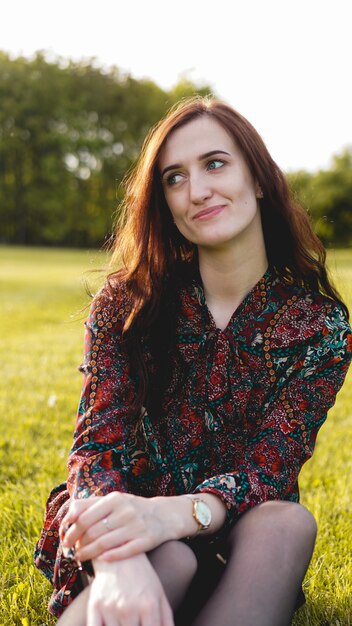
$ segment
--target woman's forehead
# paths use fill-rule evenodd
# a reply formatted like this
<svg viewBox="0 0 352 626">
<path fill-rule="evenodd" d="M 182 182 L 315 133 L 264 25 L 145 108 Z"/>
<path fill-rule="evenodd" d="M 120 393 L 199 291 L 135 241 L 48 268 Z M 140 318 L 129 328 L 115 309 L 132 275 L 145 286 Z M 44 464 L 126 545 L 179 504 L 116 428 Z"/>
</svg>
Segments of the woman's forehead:
<svg viewBox="0 0 352 626">
<path fill-rule="evenodd" d="M 173 163 L 181 163 L 186 160 L 192 159 L 216 150 L 222 151 L 233 152 L 237 149 L 234 140 L 218 121 L 207 116 L 202 116 L 185 124 L 171 133 L 161 151 L 159 159 L 159 167 L 162 169 Z"/>
</svg>

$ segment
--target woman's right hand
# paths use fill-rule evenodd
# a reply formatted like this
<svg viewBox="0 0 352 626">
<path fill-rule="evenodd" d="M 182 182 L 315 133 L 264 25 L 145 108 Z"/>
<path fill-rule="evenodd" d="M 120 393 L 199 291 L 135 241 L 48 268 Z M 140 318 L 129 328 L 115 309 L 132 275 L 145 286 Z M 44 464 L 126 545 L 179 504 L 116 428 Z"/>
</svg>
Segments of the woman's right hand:
<svg viewBox="0 0 352 626">
<path fill-rule="evenodd" d="M 90 594 L 87 611 L 87 626 L 174 626 L 173 614 L 161 583 L 147 556 L 143 553 L 128 559 L 114 562 L 94 561 L 95 577 L 91 585 Z"/>
</svg>

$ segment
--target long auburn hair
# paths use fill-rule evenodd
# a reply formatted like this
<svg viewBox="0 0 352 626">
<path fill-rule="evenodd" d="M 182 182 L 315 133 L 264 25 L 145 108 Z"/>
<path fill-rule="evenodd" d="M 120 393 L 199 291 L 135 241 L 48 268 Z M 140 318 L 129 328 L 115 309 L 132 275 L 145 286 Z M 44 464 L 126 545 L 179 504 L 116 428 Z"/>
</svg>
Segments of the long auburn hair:
<svg viewBox="0 0 352 626">
<path fill-rule="evenodd" d="M 305 209 L 296 202 L 290 193 L 285 176 L 270 155 L 261 137 L 249 121 L 227 104 L 211 97 L 196 96 L 181 101 L 147 134 L 137 164 L 124 180 L 125 194 L 116 228 L 116 233 L 112 250 L 110 284 L 123 282 L 132 303 L 131 313 L 125 322 L 124 333 L 136 371 L 138 380 L 138 390 L 135 407 L 142 406 L 146 396 L 148 383 L 146 368 L 141 357 L 140 339 L 147 330 L 154 338 L 155 352 L 162 358 L 161 344 L 172 330 L 173 297 L 185 268 L 191 268 L 197 265 L 197 247 L 184 238 L 175 226 L 165 199 L 161 183 L 158 162 L 161 151 L 171 133 L 189 122 L 202 116 L 208 116 L 219 123 L 232 137 L 240 149 L 254 180 L 258 183 L 263 192 L 263 197 L 260 201 L 261 218 L 267 255 L 270 266 L 287 281 L 297 281 L 303 286 L 320 292 L 340 303 L 348 316 L 347 308 L 329 278 L 326 267 L 326 250 L 314 232 Z M 165 318 L 169 319 L 171 326 L 165 328 Z M 152 333 L 157 324 L 158 333 Z"/>
</svg>

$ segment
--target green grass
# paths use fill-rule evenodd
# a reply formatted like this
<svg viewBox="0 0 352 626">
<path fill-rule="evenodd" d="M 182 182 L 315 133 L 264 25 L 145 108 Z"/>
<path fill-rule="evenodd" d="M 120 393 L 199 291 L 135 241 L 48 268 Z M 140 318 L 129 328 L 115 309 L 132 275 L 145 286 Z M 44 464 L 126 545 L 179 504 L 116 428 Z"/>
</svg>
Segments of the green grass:
<svg viewBox="0 0 352 626">
<path fill-rule="evenodd" d="M 1 320 L 2 338 L 0 345 L 2 369 L 2 384 L 0 394 L 1 427 L 0 438 L 0 624 L 4 626 L 49 626 L 56 622 L 48 615 L 46 606 L 51 586 L 32 564 L 32 554 L 41 527 L 46 499 L 51 489 L 66 478 L 66 459 L 71 442 L 75 416 L 81 385 L 81 376 L 77 369 L 82 356 L 83 323 L 89 301 L 84 284 L 84 272 L 104 266 L 104 255 L 95 252 L 0 247 Z M 298 613 L 293 626 L 347 626 L 352 624 L 352 461 L 350 450 L 350 435 L 352 423 L 351 373 L 319 435 L 315 454 L 303 469 L 300 482 L 302 503 L 310 509 L 318 521 L 319 533 L 315 553 L 304 584 L 308 602 Z M 329 264 L 346 299 L 352 282 L 352 252 L 342 250 L 329 252 Z M 95 288 L 101 276 L 93 273 L 86 276 Z"/>
</svg>

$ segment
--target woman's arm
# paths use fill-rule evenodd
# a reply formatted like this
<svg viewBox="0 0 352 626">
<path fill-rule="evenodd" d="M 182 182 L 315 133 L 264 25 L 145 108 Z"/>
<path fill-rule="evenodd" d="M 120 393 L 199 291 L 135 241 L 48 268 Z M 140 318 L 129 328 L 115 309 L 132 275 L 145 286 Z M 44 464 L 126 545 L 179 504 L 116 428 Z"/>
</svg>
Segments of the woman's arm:
<svg viewBox="0 0 352 626">
<path fill-rule="evenodd" d="M 122 492 L 127 491 L 124 469 L 125 464 L 126 441 L 131 435 L 134 420 L 128 418 L 128 410 L 135 395 L 134 383 L 128 367 L 128 361 L 121 338 L 121 333 L 124 320 L 129 311 L 126 297 L 120 292 L 112 299 L 105 286 L 92 303 L 86 324 L 84 360 L 81 369 L 84 375 L 83 387 L 76 420 L 73 445 L 68 460 L 69 480 L 52 491 L 47 504 L 43 530 L 36 547 L 35 563 L 53 584 L 54 590 L 50 603 L 50 611 L 59 616 L 63 608 L 69 604 L 77 577 L 77 570 L 64 555 L 61 544 L 58 540 L 59 527 L 68 510 L 73 499 L 84 499 L 96 494 L 107 494 L 114 490 Z"/>
<path fill-rule="evenodd" d="M 121 294 L 117 294 L 116 298 L 120 298 L 120 302 L 112 299 L 105 287 L 92 304 L 86 324 L 84 347 L 84 359 L 81 369 L 84 375 L 82 392 L 77 415 L 73 442 L 68 461 L 69 474 L 67 484 L 70 496 L 74 498 L 85 498 L 92 495 L 104 495 L 114 490 L 126 491 L 124 476 L 124 457 L 126 442 L 133 426 L 133 418 L 127 414 L 135 395 L 135 387 L 121 335 L 122 327 L 127 307 Z"/>
<path fill-rule="evenodd" d="M 140 552 L 145 552 L 170 539 L 179 538 L 195 534 L 198 527 L 192 515 L 192 504 L 189 499 L 182 496 L 163 498 L 144 498 L 128 494 L 124 479 L 124 461 L 127 439 L 133 425 L 133 416 L 128 415 L 128 409 L 134 397 L 135 389 L 121 336 L 121 322 L 119 311 L 126 313 L 126 309 L 109 300 L 104 291 L 101 296 L 93 303 L 86 325 L 84 362 L 81 368 L 84 374 L 84 383 L 77 418 L 73 444 L 68 461 L 69 473 L 68 483 L 71 499 L 70 507 L 61 524 L 61 536 L 71 526 L 65 537 L 66 548 L 73 548 L 79 541 L 80 549 L 77 553 L 77 558 L 82 561 L 97 557 L 101 553 L 115 548 L 114 558 L 126 558 Z M 204 499 L 208 501 L 212 511 L 212 523 L 209 532 L 215 532 L 222 525 L 225 515 L 225 505 L 214 495 L 208 494 Z M 111 515 L 114 520 L 112 533 L 102 522 Z"/>
<path fill-rule="evenodd" d="M 94 562 L 95 577 L 91 585 L 87 614 L 87 626 L 100 626 L 107 624 L 126 623 L 153 626 L 174 626 L 174 622 L 171 609 L 160 581 L 150 562 L 145 554 L 141 554 L 129 559 L 113 563 L 101 562 Z"/>
<path fill-rule="evenodd" d="M 75 558 L 82 562 L 93 559 L 102 560 L 116 560 L 127 559 L 137 554 L 148 552 L 166 541 L 178 539 L 194 535 L 198 532 L 198 525 L 192 514 L 192 501 L 188 495 L 146 498 L 129 494 L 115 492 L 105 496 L 72 501 L 68 514 L 64 518 L 62 528 L 69 527 L 64 535 L 63 544 L 67 550 L 75 547 Z M 207 534 L 217 532 L 223 525 L 226 515 L 225 507 L 221 499 L 212 494 L 203 494 L 202 498 L 210 508 L 212 516 L 210 527 L 201 533 Z"/>
</svg>

